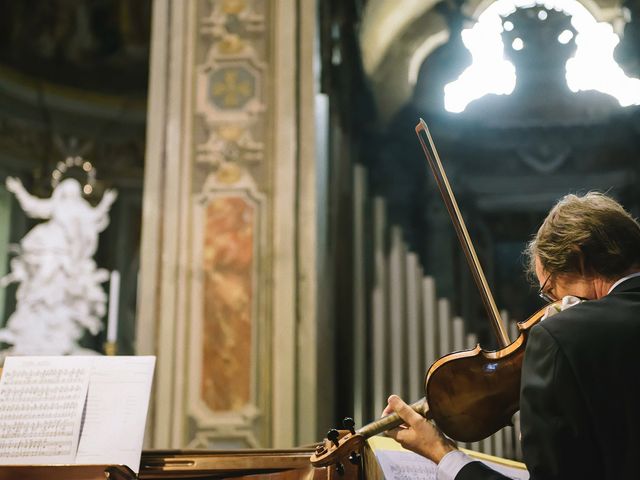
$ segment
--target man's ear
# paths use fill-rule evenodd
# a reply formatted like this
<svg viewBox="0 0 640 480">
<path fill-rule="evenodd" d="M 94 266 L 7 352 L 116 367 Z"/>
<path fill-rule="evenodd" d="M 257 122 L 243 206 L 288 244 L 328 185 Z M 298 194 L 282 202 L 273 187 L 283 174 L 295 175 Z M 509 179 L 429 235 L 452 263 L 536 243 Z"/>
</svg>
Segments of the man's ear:
<svg viewBox="0 0 640 480">
<path fill-rule="evenodd" d="M 579 272 L 580 276 L 584 278 L 588 278 L 593 275 L 593 271 L 586 266 L 585 261 L 585 255 L 583 250 L 579 247 L 575 247 L 575 254 L 577 259 L 577 263 L 579 267 Z"/>
</svg>

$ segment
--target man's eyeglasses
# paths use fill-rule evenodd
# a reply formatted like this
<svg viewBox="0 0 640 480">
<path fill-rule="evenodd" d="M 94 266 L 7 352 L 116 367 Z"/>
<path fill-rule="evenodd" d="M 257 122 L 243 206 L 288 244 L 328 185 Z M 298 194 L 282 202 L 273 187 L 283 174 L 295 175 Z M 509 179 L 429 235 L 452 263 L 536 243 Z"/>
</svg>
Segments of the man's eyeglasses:
<svg viewBox="0 0 640 480">
<path fill-rule="evenodd" d="M 551 274 L 549 274 L 543 283 L 538 292 L 538 296 L 546 302 L 551 303 L 555 302 L 556 300 L 552 295 L 544 291 L 544 289 L 551 277 Z"/>
</svg>

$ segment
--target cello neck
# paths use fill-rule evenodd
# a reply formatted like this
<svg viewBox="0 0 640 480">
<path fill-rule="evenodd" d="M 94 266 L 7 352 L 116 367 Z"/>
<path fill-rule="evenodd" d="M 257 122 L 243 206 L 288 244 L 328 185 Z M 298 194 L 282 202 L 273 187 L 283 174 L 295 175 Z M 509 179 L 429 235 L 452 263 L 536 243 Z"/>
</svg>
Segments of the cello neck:
<svg viewBox="0 0 640 480">
<path fill-rule="evenodd" d="M 421 119 L 415 129 L 430 168 L 433 174 L 450 217 L 464 253 L 481 296 L 483 303 L 488 314 L 499 344 L 503 348 L 510 344 L 510 341 L 494 299 L 489 288 L 485 275 L 477 256 L 447 177 L 425 121 Z"/>
<path fill-rule="evenodd" d="M 393 413 L 368 424 L 362 427 L 355 432 L 358 434 L 365 438 L 365 439 L 392 429 L 399 426 L 405 422 L 397 413 Z M 424 417 L 428 418 L 428 408 L 425 397 L 410 405 L 412 409 Z"/>
</svg>

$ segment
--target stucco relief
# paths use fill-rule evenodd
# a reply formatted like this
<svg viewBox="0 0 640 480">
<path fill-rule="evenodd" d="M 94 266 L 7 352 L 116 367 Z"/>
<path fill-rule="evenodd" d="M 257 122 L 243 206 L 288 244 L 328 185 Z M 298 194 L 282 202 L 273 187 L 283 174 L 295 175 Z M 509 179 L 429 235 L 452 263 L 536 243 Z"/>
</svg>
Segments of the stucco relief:
<svg viewBox="0 0 640 480">
<path fill-rule="evenodd" d="M 266 212 L 265 206 L 266 168 L 264 157 L 267 107 L 264 88 L 267 71 L 267 17 L 269 2 L 236 0 L 201 0 L 197 7 L 198 31 L 194 70 L 194 173 L 192 179 L 194 198 L 194 283 L 192 301 L 192 373 L 197 375 L 190 388 L 190 410 L 194 423 L 191 446 L 215 446 L 217 441 L 240 446 L 258 446 L 265 415 L 262 399 L 268 386 L 264 377 L 259 374 L 257 358 L 264 358 L 264 345 L 268 338 L 260 338 L 259 333 L 263 332 L 259 290 L 262 283 L 259 259 L 266 244 L 262 238 Z"/>
</svg>

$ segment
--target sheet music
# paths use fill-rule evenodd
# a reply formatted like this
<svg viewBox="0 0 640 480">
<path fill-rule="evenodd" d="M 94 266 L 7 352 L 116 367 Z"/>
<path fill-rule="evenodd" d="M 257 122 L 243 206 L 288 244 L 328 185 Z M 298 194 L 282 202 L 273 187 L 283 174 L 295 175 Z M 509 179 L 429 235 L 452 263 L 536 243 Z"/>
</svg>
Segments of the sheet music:
<svg viewBox="0 0 640 480">
<path fill-rule="evenodd" d="M 73 463 L 76 454 L 80 432 L 81 419 L 86 397 L 89 380 L 89 368 L 79 364 L 77 358 L 69 357 L 8 357 L 5 361 L 2 377 L 0 379 L 0 464 Z"/>
<path fill-rule="evenodd" d="M 412 480 L 416 479 L 431 480 L 436 480 L 437 470 L 437 465 L 431 461 L 410 451 L 382 450 L 376 450 L 375 454 L 384 474 L 385 480 Z"/>
<path fill-rule="evenodd" d="M 151 356 L 94 357 L 90 378 L 84 422 L 75 463 L 80 464 L 124 464 L 137 473 L 139 468 L 147 411 L 155 362 L 155 357 Z"/>
<path fill-rule="evenodd" d="M 412 480 L 416 479 L 427 480 L 437 480 L 437 465 L 433 462 L 424 457 L 404 449 L 392 439 L 387 437 L 376 436 L 368 439 L 368 444 L 372 449 L 386 480 Z M 529 473 L 526 469 L 504 465 L 497 462 L 502 460 L 496 457 L 484 456 L 491 458 L 496 461 L 492 461 L 487 458 L 477 458 L 493 469 L 515 480 L 529 480 Z M 469 455 L 481 455 L 474 452 L 462 449 Z"/>
</svg>

